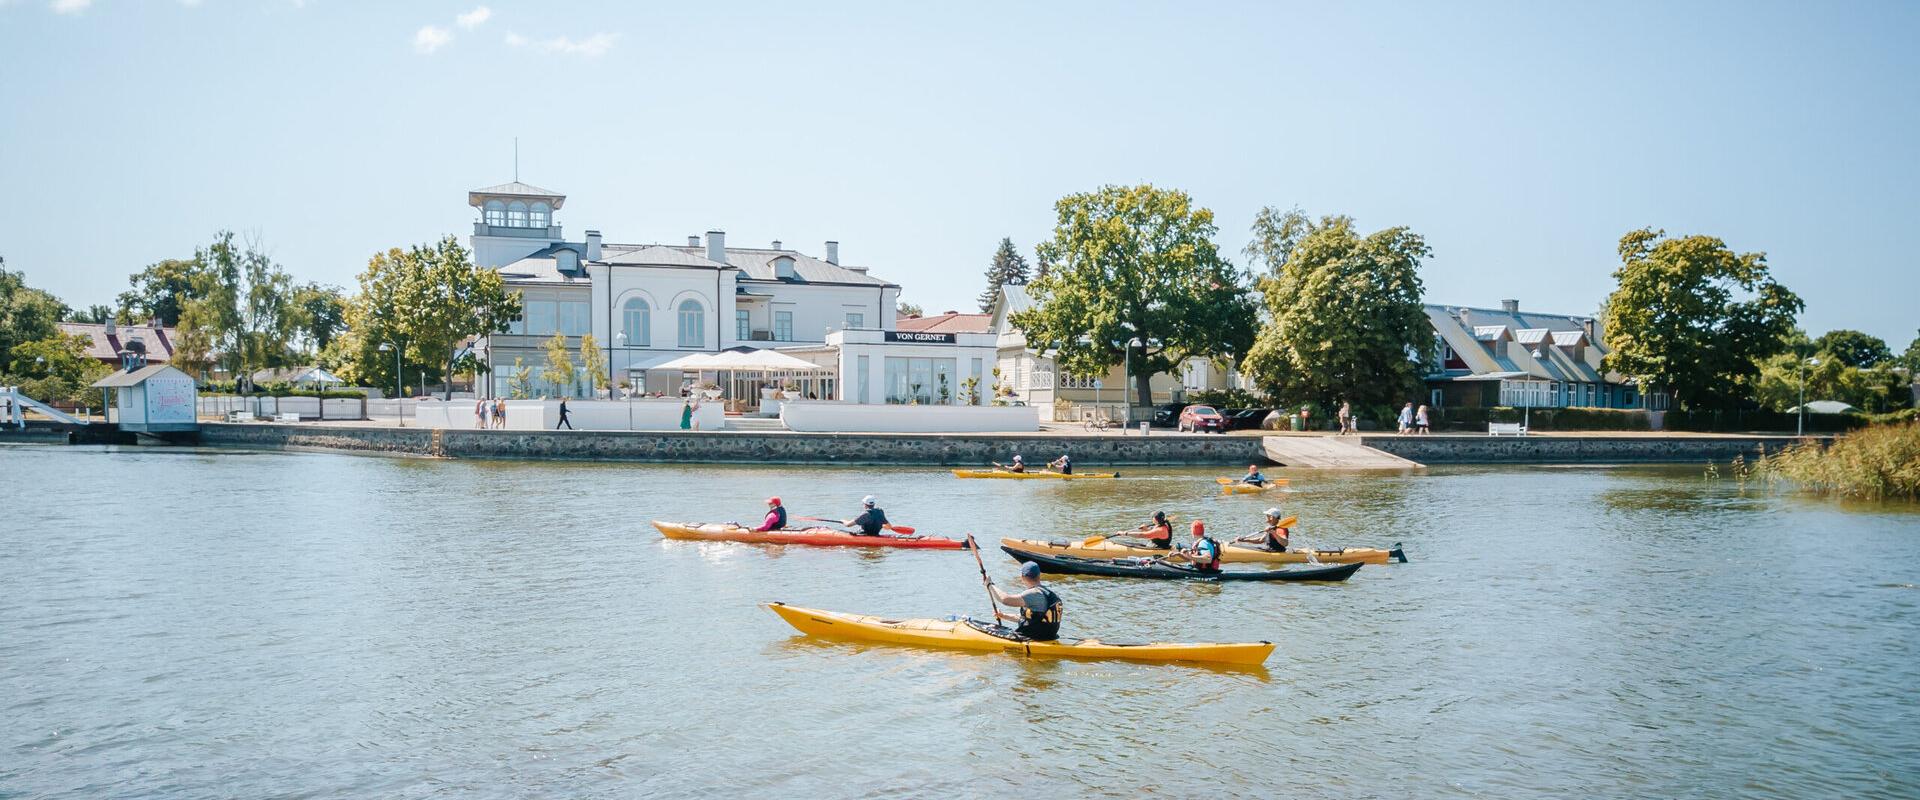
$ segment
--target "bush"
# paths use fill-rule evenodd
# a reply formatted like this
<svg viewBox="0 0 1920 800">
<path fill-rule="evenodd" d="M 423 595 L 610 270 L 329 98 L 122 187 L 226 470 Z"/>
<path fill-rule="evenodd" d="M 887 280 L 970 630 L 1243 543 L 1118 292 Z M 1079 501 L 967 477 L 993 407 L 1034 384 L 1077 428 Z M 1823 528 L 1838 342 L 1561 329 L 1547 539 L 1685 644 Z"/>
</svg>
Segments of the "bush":
<svg viewBox="0 0 1920 800">
<path fill-rule="evenodd" d="M 1220 409 L 1233 408 L 1272 407 L 1258 396 L 1245 390 L 1227 389 L 1223 390 L 1201 390 L 1188 393 L 1186 402 L 1190 404 L 1203 405 L 1210 405 Z"/>
<path fill-rule="evenodd" d="M 1808 439 L 1771 455 L 1763 455 L 1755 469 L 1765 477 L 1793 482 L 1817 492 L 1872 498 L 1895 497 L 1920 500 L 1920 422 L 1874 425 L 1841 435 L 1826 446 Z"/>
<path fill-rule="evenodd" d="M 297 388 L 285 383 L 277 383 L 264 386 L 257 386 L 244 396 L 299 397 L 316 397 L 328 399 L 358 399 L 366 396 L 364 391 L 356 390 Z M 200 385 L 199 392 L 207 396 L 237 396 L 235 381 L 209 381 Z"/>
<path fill-rule="evenodd" d="M 1530 429 L 1542 431 L 1638 431 L 1651 430 L 1651 419 L 1648 413 L 1640 410 L 1573 407 L 1559 408 L 1468 407 L 1470 408 L 1441 408 L 1432 420 L 1436 428 L 1484 432 L 1488 422 L 1518 423 L 1526 421 Z"/>
<path fill-rule="evenodd" d="M 1670 411 L 1665 414 L 1663 426 L 1667 430 L 1702 432 L 1725 432 L 1729 433 L 1758 432 L 1793 433 L 1797 428 L 1799 415 L 1782 412 L 1755 410 L 1736 410 L 1732 411 Z M 1867 415 L 1851 414 L 1805 414 L 1805 431 L 1809 433 L 1834 433 L 1847 431 L 1870 424 Z"/>
</svg>

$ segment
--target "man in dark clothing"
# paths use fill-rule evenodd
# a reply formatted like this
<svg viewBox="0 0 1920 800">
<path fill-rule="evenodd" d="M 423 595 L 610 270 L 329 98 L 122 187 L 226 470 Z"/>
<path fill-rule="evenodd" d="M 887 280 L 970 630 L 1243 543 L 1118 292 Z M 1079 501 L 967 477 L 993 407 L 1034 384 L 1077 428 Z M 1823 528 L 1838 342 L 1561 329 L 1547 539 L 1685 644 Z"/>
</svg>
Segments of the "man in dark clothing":
<svg viewBox="0 0 1920 800">
<path fill-rule="evenodd" d="M 556 426 L 556 431 L 563 426 L 570 430 L 574 429 L 569 419 L 569 411 L 566 397 L 560 398 L 559 415 L 559 421 Z"/>
<path fill-rule="evenodd" d="M 857 535 L 872 536 L 878 536 L 889 524 L 884 512 L 876 506 L 876 498 L 870 495 L 863 498 L 863 512 L 856 518 L 843 521 L 844 526 L 854 528 Z"/>
</svg>

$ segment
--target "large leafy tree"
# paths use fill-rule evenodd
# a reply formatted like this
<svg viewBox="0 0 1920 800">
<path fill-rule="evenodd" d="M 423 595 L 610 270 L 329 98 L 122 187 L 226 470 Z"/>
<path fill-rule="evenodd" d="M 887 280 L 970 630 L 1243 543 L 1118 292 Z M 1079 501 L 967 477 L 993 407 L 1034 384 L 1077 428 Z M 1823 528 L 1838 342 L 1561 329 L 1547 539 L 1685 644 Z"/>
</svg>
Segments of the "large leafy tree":
<svg viewBox="0 0 1920 800">
<path fill-rule="evenodd" d="M 451 375 L 463 368 L 462 348 L 471 338 L 503 332 L 521 310 L 519 293 L 509 292 L 497 271 L 475 267 L 468 252 L 450 235 L 437 242 L 376 253 L 359 277 L 360 291 L 350 302 L 346 311 L 347 331 L 330 344 L 328 362 L 340 365 L 360 381 L 384 380 L 392 375 L 394 354 L 377 349 L 385 342 L 401 349 L 404 363 L 431 366 L 424 379 L 441 378 L 444 396 L 451 399 Z"/>
<path fill-rule="evenodd" d="M 1001 285 L 1028 283 L 1029 277 L 1029 264 L 1015 247 L 1009 236 L 1001 240 L 986 271 L 986 288 L 977 300 L 982 313 L 991 313 L 998 300 Z"/>
<path fill-rule="evenodd" d="M 1635 378 L 1646 391 L 1667 391 L 1681 409 L 1728 408 L 1741 401 L 1758 373 L 1760 362 L 1782 351 L 1803 303 L 1795 294 L 1772 278 L 1763 253 L 1736 254 L 1717 237 L 1699 235 L 1668 239 L 1663 230 L 1641 229 L 1624 235 L 1618 248 L 1622 263 L 1614 275 L 1619 285 L 1607 300 L 1604 322 L 1607 369 Z"/>
<path fill-rule="evenodd" d="M 1864 368 L 1891 361 L 1893 357 L 1890 349 L 1884 340 L 1857 330 L 1838 329 L 1825 333 L 1812 343 L 1815 349 L 1829 354 L 1848 366 Z"/>
<path fill-rule="evenodd" d="M 339 288 L 309 282 L 294 289 L 290 300 L 295 316 L 298 333 L 315 352 L 324 352 L 332 342 L 346 327 L 347 300 Z"/>
<path fill-rule="evenodd" d="M 8 383 L 17 379 L 27 394 L 41 401 L 84 404 L 95 397 L 90 388 L 91 383 L 110 372 L 112 368 L 87 355 L 88 337 L 55 333 L 47 337 L 22 344 L 12 349 Z"/>
<path fill-rule="evenodd" d="M 165 259 L 148 266 L 140 272 L 129 276 L 131 288 L 119 295 L 117 300 L 123 316 L 134 322 L 143 322 L 154 319 L 169 327 L 178 326 L 186 302 L 198 296 L 204 284 L 196 284 L 196 278 L 202 266 L 198 259 Z"/>
<path fill-rule="evenodd" d="M 70 309 L 53 295 L 26 285 L 24 273 L 0 268 L 0 368 L 11 362 L 13 349 L 27 343 L 55 336 L 58 332 L 57 323 L 69 315 Z"/>
<path fill-rule="evenodd" d="M 1315 402 L 1327 407 L 1346 399 L 1357 406 L 1384 406 L 1405 400 L 1416 392 L 1433 344 L 1433 331 L 1423 309 L 1419 266 L 1432 252 L 1422 237 L 1401 226 L 1361 235 L 1347 216 L 1326 216 L 1314 221 L 1298 210 L 1282 211 L 1269 207 L 1257 214 L 1246 254 L 1267 269 L 1259 281 L 1269 316 L 1242 368 L 1262 388 L 1286 403 Z"/>
<path fill-rule="evenodd" d="M 221 231 L 188 262 L 166 261 L 134 276 L 137 289 L 144 282 L 159 288 L 156 293 L 120 296 L 130 315 L 143 312 L 166 322 L 167 309 L 177 307 L 178 342 L 174 362 L 185 370 L 202 373 L 216 364 L 237 377 L 260 368 L 286 366 L 295 359 L 292 343 L 302 315 L 292 302 L 293 288 L 291 276 L 256 243 L 237 243 L 232 232 Z"/>
<path fill-rule="evenodd" d="M 1799 404 L 1803 390 L 1806 401 L 1839 400 L 1871 413 L 1906 406 L 1911 398 L 1902 375 L 1883 366 L 1863 368 L 1853 366 L 1831 351 L 1821 350 L 1808 357 L 1803 357 L 1794 352 L 1782 352 L 1762 361 L 1750 397 L 1762 408 L 1778 411 L 1785 411 Z"/>
<path fill-rule="evenodd" d="M 1901 365 L 1906 367 L 1913 377 L 1920 378 L 1920 333 L 1917 333 L 1915 338 L 1907 347 L 1899 359 Z"/>
<path fill-rule="evenodd" d="M 1190 357 L 1235 358 L 1252 343 L 1255 311 L 1240 272 L 1221 255 L 1212 239 L 1217 231 L 1212 211 L 1195 207 L 1185 192 L 1144 185 L 1107 187 L 1058 200 L 1053 238 L 1040 246 L 1041 259 L 1053 266 L 1027 286 L 1036 305 L 1013 316 L 1013 322 L 1026 336 L 1029 346 L 1050 355 L 1068 375 L 1103 375 L 1129 357 L 1139 399 L 1148 402 L 1151 375 L 1170 371 Z"/>
</svg>

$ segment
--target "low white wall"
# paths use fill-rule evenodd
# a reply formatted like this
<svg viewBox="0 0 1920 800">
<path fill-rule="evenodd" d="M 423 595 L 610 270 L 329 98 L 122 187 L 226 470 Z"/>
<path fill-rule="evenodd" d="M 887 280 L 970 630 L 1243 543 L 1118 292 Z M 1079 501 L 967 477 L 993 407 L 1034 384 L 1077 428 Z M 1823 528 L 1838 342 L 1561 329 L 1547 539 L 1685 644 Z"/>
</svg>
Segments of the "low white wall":
<svg viewBox="0 0 1920 800">
<path fill-rule="evenodd" d="M 829 401 L 799 401 L 784 402 L 780 417 L 787 428 L 794 431 L 813 432 L 949 433 L 1032 432 L 1039 430 L 1038 409 L 1027 407 L 857 404 Z"/>
<path fill-rule="evenodd" d="M 679 399 L 636 399 L 631 401 L 617 400 L 568 400 L 569 422 L 577 430 L 679 430 L 683 405 Z M 517 431 L 552 430 L 559 424 L 559 402 L 555 400 L 508 400 L 504 429 Z M 422 400 L 409 423 L 428 428 L 475 428 L 474 404 L 472 400 L 447 402 Z M 719 402 L 706 402 L 694 414 L 701 430 L 724 430 L 724 412 Z"/>
</svg>

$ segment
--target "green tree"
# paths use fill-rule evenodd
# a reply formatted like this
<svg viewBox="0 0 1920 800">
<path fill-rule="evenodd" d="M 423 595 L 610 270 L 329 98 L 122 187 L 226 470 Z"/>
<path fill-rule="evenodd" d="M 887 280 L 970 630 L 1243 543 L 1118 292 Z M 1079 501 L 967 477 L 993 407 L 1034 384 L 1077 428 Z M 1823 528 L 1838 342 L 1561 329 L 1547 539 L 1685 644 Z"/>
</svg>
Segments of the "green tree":
<svg viewBox="0 0 1920 800">
<path fill-rule="evenodd" d="M 12 350 L 26 343 L 46 339 L 58 333 L 57 323 L 69 315 L 70 309 L 53 295 L 26 285 L 24 273 L 0 269 L 0 365 L 10 364 Z"/>
<path fill-rule="evenodd" d="M 898 302 L 896 312 L 898 317 L 903 318 L 924 316 L 924 311 L 921 306 L 903 300 Z"/>
<path fill-rule="evenodd" d="M 99 304 L 94 304 L 81 311 L 75 312 L 72 317 L 73 321 L 96 324 L 103 324 L 116 318 L 116 313 L 111 307 Z"/>
<path fill-rule="evenodd" d="M 542 380 L 554 385 L 557 394 L 564 395 L 568 393 L 568 387 L 574 382 L 576 375 L 566 335 L 557 332 L 545 343 L 546 355 L 546 364 L 540 374 Z"/>
<path fill-rule="evenodd" d="M 290 301 L 296 316 L 296 328 L 314 352 L 324 352 L 332 342 L 346 327 L 347 300 L 339 288 L 309 282 L 294 289 Z"/>
<path fill-rule="evenodd" d="M 594 393 L 608 386 L 608 364 L 605 356 L 593 335 L 589 333 L 581 337 L 579 348 L 581 369 L 586 373 L 590 386 Z"/>
<path fill-rule="evenodd" d="M 86 404 L 94 397 L 90 384 L 113 369 L 86 354 L 89 341 L 88 337 L 56 333 L 51 336 L 22 344 L 12 349 L 8 383 L 18 382 L 28 395 L 44 402 Z"/>
<path fill-rule="evenodd" d="M 532 397 L 532 369 L 524 364 L 522 357 L 516 356 L 509 377 L 509 394 L 512 399 L 528 399 Z"/>
<path fill-rule="evenodd" d="M 1640 229 L 1623 236 L 1618 249 L 1623 265 L 1613 274 L 1619 285 L 1606 302 L 1604 368 L 1635 378 L 1646 391 L 1667 391 L 1680 409 L 1730 408 L 1742 400 L 1759 372 L 1759 362 L 1781 352 L 1803 302 L 1771 276 L 1763 253 L 1735 254 L 1717 237 L 1699 235 L 1668 239 L 1663 231 Z"/>
<path fill-rule="evenodd" d="M 1920 379 L 1920 333 L 1917 333 L 1915 338 L 1908 346 L 1900 358 L 1900 363 L 1907 368 L 1912 376 Z"/>
<path fill-rule="evenodd" d="M 1217 232 L 1212 211 L 1194 207 L 1187 193 L 1144 186 L 1107 186 L 1093 192 L 1070 195 L 1057 202 L 1054 237 L 1039 247 L 1042 260 L 1054 266 L 1027 285 L 1035 307 L 1014 315 L 1013 324 L 1022 330 L 1030 347 L 1050 355 L 1066 374 L 1102 375 L 1128 359 L 1141 403 L 1151 402 L 1150 378 L 1194 357 L 1238 357 L 1252 343 L 1255 312 L 1241 273 L 1220 254 L 1212 239 Z"/>
<path fill-rule="evenodd" d="M 1259 281 L 1269 315 L 1241 369 L 1272 396 L 1288 404 L 1314 402 L 1329 408 L 1344 399 L 1359 407 L 1396 405 L 1416 393 L 1429 362 L 1434 333 L 1422 305 L 1421 261 L 1432 254 L 1423 238 L 1404 227 L 1393 227 L 1362 236 L 1347 216 L 1326 216 L 1314 222 L 1297 209 L 1283 212 L 1268 206 L 1257 215 L 1245 254 L 1266 269 Z"/>
<path fill-rule="evenodd" d="M 1023 284 L 1029 281 L 1029 263 L 1015 248 L 1009 236 L 1000 241 L 986 271 L 986 288 L 977 300 L 982 313 L 990 313 L 998 300 L 1001 286 L 1011 284 Z"/>
<path fill-rule="evenodd" d="M 187 301 L 199 296 L 202 287 L 196 284 L 195 279 L 202 266 L 197 259 L 166 259 L 150 265 L 129 277 L 131 288 L 118 296 L 117 301 L 124 316 L 135 322 L 157 319 L 166 327 L 177 326 Z"/>
<path fill-rule="evenodd" d="M 424 365 L 425 381 L 441 380 L 444 397 L 451 399 L 451 376 L 461 369 L 463 352 L 471 339 L 505 331 L 511 320 L 521 312 L 519 295 L 508 291 L 497 271 L 476 267 L 455 237 L 448 236 L 434 243 L 376 253 L 359 279 L 360 291 L 349 301 L 345 316 L 347 326 L 334 357 L 355 362 L 354 374 L 362 377 L 391 374 L 394 355 L 378 351 L 379 344 L 391 343 L 402 350 L 403 364 Z"/>
<path fill-rule="evenodd" d="M 1847 365 L 1858 368 L 1865 368 L 1891 361 L 1893 357 L 1890 349 L 1884 340 L 1859 331 L 1847 329 L 1838 329 L 1827 332 L 1813 342 L 1814 349 L 1827 353 Z"/>
<path fill-rule="evenodd" d="M 1806 401 L 1837 400 L 1870 412 L 1880 412 L 1906 405 L 1911 395 L 1905 391 L 1903 375 L 1881 366 L 1862 368 L 1852 366 L 1832 352 L 1822 350 L 1809 357 L 1802 357 L 1792 352 L 1782 352 L 1764 360 L 1753 383 L 1752 398 L 1757 405 L 1770 410 L 1785 411 L 1800 404 L 1803 382 Z"/>
</svg>

